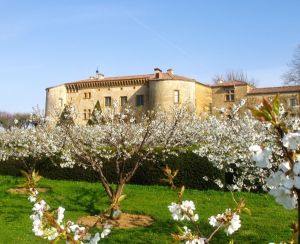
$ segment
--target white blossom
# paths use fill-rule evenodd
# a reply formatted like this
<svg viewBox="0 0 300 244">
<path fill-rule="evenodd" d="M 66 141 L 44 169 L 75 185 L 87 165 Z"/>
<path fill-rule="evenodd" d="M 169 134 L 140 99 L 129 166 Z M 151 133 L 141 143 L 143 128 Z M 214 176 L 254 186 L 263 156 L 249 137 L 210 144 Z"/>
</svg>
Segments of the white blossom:
<svg viewBox="0 0 300 244">
<path fill-rule="evenodd" d="M 111 231 L 109 225 L 105 225 L 101 235 L 97 232 L 93 238 L 91 238 L 91 234 L 87 232 L 86 228 L 73 223 L 74 222 L 69 221 L 64 225 L 62 224 L 64 217 L 65 208 L 59 207 L 55 212 L 51 213 L 49 205 L 42 199 L 34 204 L 32 210 L 33 212 L 30 218 L 33 224 L 33 231 L 35 235 L 51 241 L 57 240 L 57 238 L 63 238 L 67 241 L 69 237 L 59 235 L 66 230 L 67 235 L 71 235 L 75 241 L 77 241 L 82 244 L 86 244 L 88 243 L 93 244 L 97 244 L 101 238 L 105 238 Z M 31 194 L 36 195 L 39 193 L 34 189 L 30 189 Z M 54 218 L 54 213 L 56 213 L 56 221 Z M 50 219 L 53 218 L 53 220 L 46 222 Z"/>
<path fill-rule="evenodd" d="M 300 189 L 300 176 L 295 176 L 294 179 L 294 186 L 296 189 Z"/>
<path fill-rule="evenodd" d="M 300 173 L 300 162 L 298 161 L 296 161 L 293 167 L 293 171 L 295 175 L 299 175 Z"/>
<path fill-rule="evenodd" d="M 99 233 L 96 233 L 94 237 L 92 238 L 91 239 L 89 243 L 92 244 L 97 244 L 100 240 L 101 239 Z"/>
<path fill-rule="evenodd" d="M 232 234 L 240 228 L 241 226 L 240 216 L 236 213 L 231 211 L 231 209 L 226 209 L 225 213 L 219 214 L 215 216 L 211 216 L 209 219 L 209 224 L 214 227 L 218 227 L 222 225 L 224 226 L 224 230 L 227 235 L 231 235 Z"/>
<path fill-rule="evenodd" d="M 57 223 L 60 224 L 61 224 L 64 218 L 64 214 L 65 208 L 61 207 L 60 206 L 57 210 Z"/>
<path fill-rule="evenodd" d="M 215 167 L 231 174 L 233 178 L 232 184 L 226 186 L 230 189 L 239 190 L 247 190 L 256 189 L 259 187 L 264 187 L 266 178 L 272 172 L 271 168 L 275 161 L 280 162 L 284 160 L 283 151 L 278 147 L 276 137 L 269 126 L 258 121 L 248 112 L 242 113 L 238 113 L 235 111 L 226 110 L 224 114 L 218 115 L 211 115 L 202 118 L 194 131 L 198 138 L 197 148 L 194 152 L 203 157 L 207 157 L 210 162 L 212 162 Z M 253 162 L 253 153 L 249 149 L 252 145 L 265 145 L 265 152 L 258 146 L 256 151 L 263 152 L 258 158 L 263 168 L 257 168 Z M 269 148 L 272 148 L 273 154 L 270 153 Z M 217 184 L 222 188 L 224 184 Z M 209 180 L 216 182 L 216 179 Z"/>
<path fill-rule="evenodd" d="M 250 146 L 249 149 L 253 154 L 252 156 L 252 160 L 256 162 L 256 166 L 262 168 L 271 168 L 272 166 L 269 159 L 271 155 L 272 152 L 271 151 L 269 148 L 263 148 L 263 150 L 260 146 L 256 145 L 252 145 L 254 146 Z"/>
<path fill-rule="evenodd" d="M 105 238 L 106 236 L 110 234 L 111 230 L 109 225 L 105 225 L 103 230 L 101 234 L 101 238 Z"/>
<path fill-rule="evenodd" d="M 185 200 L 180 203 L 176 203 L 172 202 L 171 205 L 168 206 L 170 212 L 171 212 L 173 220 L 180 221 L 186 220 L 191 221 L 198 221 L 199 217 L 197 213 L 196 215 L 194 212 L 195 208 L 194 202 L 192 201 Z"/>
<path fill-rule="evenodd" d="M 236 231 L 241 227 L 240 216 L 238 214 L 234 213 L 231 220 L 229 225 L 225 228 L 225 232 L 227 235 L 231 235 L 232 234 Z"/>
<path fill-rule="evenodd" d="M 268 192 L 275 197 L 276 201 L 277 202 L 282 205 L 287 209 L 293 209 L 297 207 L 297 197 L 293 191 L 282 186 L 278 186 L 280 187 L 272 189 Z"/>
<path fill-rule="evenodd" d="M 284 136 L 282 140 L 283 145 L 287 148 L 291 150 L 297 150 L 299 148 L 300 142 L 300 133 L 298 132 L 294 133 L 289 133 L 285 135 Z"/>
</svg>

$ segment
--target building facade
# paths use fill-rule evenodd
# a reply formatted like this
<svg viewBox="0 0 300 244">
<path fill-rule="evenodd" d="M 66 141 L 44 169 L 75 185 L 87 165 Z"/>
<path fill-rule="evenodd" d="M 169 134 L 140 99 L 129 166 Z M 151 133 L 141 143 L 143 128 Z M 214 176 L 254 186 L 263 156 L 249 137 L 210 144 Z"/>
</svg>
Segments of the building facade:
<svg viewBox="0 0 300 244">
<path fill-rule="evenodd" d="M 273 97 L 279 93 L 282 101 L 287 107 L 294 108 L 298 107 L 300 96 L 300 86 L 293 86 L 262 88 L 257 88 L 245 82 L 237 81 L 219 82 L 213 85 L 207 85 L 190 78 L 174 74 L 172 68 L 163 73 L 159 68 L 155 68 L 153 74 L 142 75 L 111 77 L 105 77 L 97 71 L 95 76 L 90 77 L 89 79 L 72 82 L 67 83 L 46 89 L 46 117 L 54 116 L 52 112 L 55 110 L 62 110 L 66 104 L 75 106 L 80 115 L 74 123 L 81 124 L 86 124 L 91 115 L 96 104 L 100 104 L 101 110 L 109 109 L 115 101 L 121 106 L 128 104 L 143 111 L 154 110 L 158 108 L 167 110 L 175 104 L 184 104 L 196 110 L 197 114 L 208 113 L 212 113 L 215 108 L 229 107 L 246 97 L 249 105 L 259 104 L 263 97 Z"/>
</svg>

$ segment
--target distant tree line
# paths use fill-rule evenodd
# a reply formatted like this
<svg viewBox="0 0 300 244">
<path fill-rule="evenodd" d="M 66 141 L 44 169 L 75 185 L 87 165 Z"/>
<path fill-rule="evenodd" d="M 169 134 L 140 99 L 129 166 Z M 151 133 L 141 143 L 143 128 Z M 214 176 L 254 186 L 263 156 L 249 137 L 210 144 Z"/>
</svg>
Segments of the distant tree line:
<svg viewBox="0 0 300 244">
<path fill-rule="evenodd" d="M 26 128 L 30 125 L 30 113 L 11 113 L 3 111 L 0 111 L 0 128 L 9 129 L 13 127 Z"/>
<path fill-rule="evenodd" d="M 300 43 L 295 50 L 294 54 L 291 60 L 288 64 L 289 69 L 283 76 L 284 81 L 286 85 L 300 85 Z"/>
<path fill-rule="evenodd" d="M 230 70 L 232 71 L 228 71 L 224 74 L 216 74 L 212 79 L 212 80 L 214 84 L 218 84 L 221 81 L 225 82 L 232 81 L 240 81 L 245 82 L 251 85 L 253 85 L 255 86 L 257 82 L 256 79 L 253 78 L 248 76 L 246 72 L 238 70 Z"/>
</svg>

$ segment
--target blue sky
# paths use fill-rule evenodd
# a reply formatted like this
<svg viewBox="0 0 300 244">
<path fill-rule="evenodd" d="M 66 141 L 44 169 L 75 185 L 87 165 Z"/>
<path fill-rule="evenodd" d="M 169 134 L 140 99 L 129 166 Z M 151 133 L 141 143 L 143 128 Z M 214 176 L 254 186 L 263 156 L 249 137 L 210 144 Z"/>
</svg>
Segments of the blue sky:
<svg viewBox="0 0 300 244">
<path fill-rule="evenodd" d="M 98 65 L 101 72 L 108 76 L 152 73 L 155 66 L 165 70 L 172 67 L 176 74 L 188 76 L 209 84 L 213 76 L 232 70 L 238 70 L 246 72 L 248 76 L 256 79 L 258 87 L 282 85 L 282 75 L 287 69 L 287 64 L 291 59 L 296 47 L 300 42 L 300 21 L 299 14 L 300 0 L 163 0 L 108 1 L 71 0 L 27 1 L 0 0 L 0 111 L 19 112 L 30 112 L 32 107 L 38 105 L 43 109 L 45 97 L 45 88 L 62 83 L 86 78 L 94 73 Z"/>
</svg>

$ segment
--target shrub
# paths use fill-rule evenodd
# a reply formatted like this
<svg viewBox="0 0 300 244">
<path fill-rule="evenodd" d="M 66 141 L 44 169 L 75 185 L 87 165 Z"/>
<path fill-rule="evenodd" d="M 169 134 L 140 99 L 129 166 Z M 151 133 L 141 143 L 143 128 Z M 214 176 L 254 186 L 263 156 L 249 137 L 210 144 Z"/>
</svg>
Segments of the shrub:
<svg viewBox="0 0 300 244">
<path fill-rule="evenodd" d="M 160 181 L 164 176 L 162 170 L 162 168 L 166 165 L 173 169 L 179 169 L 179 172 L 174 182 L 178 185 L 184 185 L 189 188 L 202 189 L 218 189 L 218 186 L 214 183 L 212 179 L 220 179 L 222 183 L 225 183 L 225 174 L 216 168 L 209 162 L 207 158 L 198 156 L 191 151 L 188 152 L 179 154 L 178 156 L 170 156 L 165 161 L 160 160 L 154 164 L 151 162 L 146 162 L 139 168 L 137 172 L 131 180 L 130 183 L 144 185 L 153 185 L 164 184 Z M 69 180 L 95 182 L 99 180 L 97 174 L 91 170 L 87 169 L 87 170 L 77 166 L 73 168 L 60 168 L 59 166 L 55 166 L 50 160 L 46 159 L 37 163 L 36 169 L 43 177 L 60 180 Z M 9 161 L 0 163 L 0 174 L 5 175 L 21 176 L 20 170 L 22 169 L 22 164 L 17 161 Z M 104 171 L 108 177 L 109 181 L 116 181 L 115 169 L 113 164 L 110 166 L 107 164 L 104 165 Z M 209 180 L 207 181 L 202 178 L 206 175 Z M 128 163 L 134 163 L 134 160 Z"/>
</svg>

